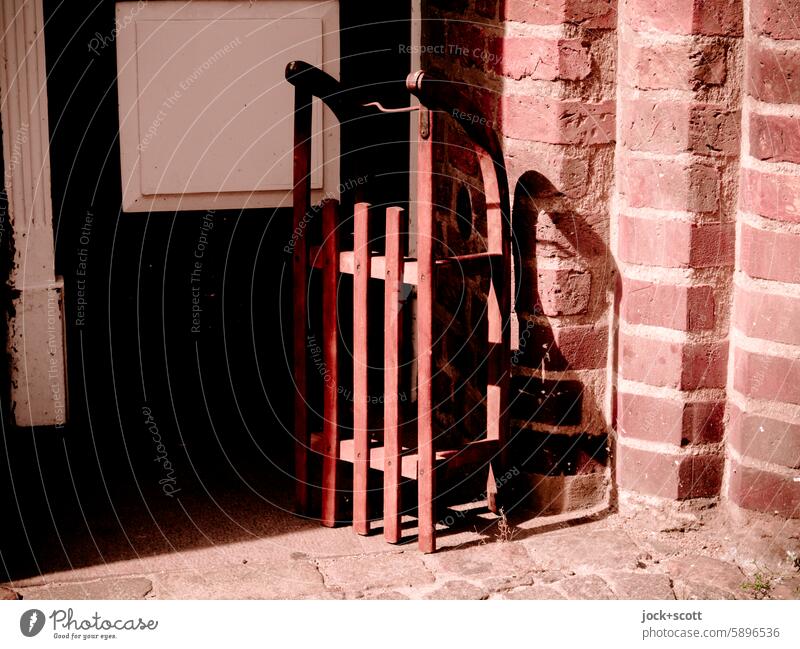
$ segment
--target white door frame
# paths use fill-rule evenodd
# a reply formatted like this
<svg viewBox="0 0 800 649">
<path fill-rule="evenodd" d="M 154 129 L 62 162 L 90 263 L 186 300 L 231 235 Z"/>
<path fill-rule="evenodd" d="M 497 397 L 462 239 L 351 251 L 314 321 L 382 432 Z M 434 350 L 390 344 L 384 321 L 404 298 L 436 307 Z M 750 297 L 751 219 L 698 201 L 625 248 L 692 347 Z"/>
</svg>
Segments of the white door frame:
<svg viewBox="0 0 800 649">
<path fill-rule="evenodd" d="M 55 256 L 50 181 L 49 136 L 42 0 L 0 0 L 0 111 L 3 133 L 4 182 L 8 200 L 8 215 L 1 215 L 0 237 L 10 237 L 14 255 L 8 283 L 11 295 L 11 305 L 7 314 L 11 393 L 11 406 L 14 422 L 19 426 L 63 426 L 67 415 L 67 394 L 63 307 L 63 280 L 55 276 Z"/>
</svg>

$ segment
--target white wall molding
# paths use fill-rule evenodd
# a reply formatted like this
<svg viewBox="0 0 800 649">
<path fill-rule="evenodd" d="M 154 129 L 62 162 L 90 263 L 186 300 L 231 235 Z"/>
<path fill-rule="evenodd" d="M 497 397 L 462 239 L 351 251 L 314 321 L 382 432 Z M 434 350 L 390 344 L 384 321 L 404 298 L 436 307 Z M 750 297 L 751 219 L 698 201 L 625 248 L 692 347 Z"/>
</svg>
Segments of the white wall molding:
<svg viewBox="0 0 800 649">
<path fill-rule="evenodd" d="M 61 426 L 66 420 L 66 375 L 63 314 L 63 282 L 53 274 L 55 258 L 50 182 L 49 137 L 42 0 L 3 0 L 0 15 L 0 111 L 3 133 L 4 183 L 8 198 L 8 227 L 4 236 L 11 236 L 12 266 L 8 282 L 13 300 L 8 313 L 8 349 L 11 377 L 11 406 L 16 424 L 20 426 Z"/>
</svg>

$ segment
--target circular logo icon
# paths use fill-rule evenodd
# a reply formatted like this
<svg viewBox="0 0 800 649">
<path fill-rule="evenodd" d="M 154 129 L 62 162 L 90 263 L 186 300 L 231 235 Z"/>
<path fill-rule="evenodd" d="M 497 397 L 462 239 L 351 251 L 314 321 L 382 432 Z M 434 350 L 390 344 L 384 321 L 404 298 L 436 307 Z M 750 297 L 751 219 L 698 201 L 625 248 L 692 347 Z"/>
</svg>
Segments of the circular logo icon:
<svg viewBox="0 0 800 649">
<path fill-rule="evenodd" d="M 37 609 L 30 609 L 22 614 L 20 621 L 20 629 L 23 635 L 27 637 L 32 637 L 40 633 L 44 626 L 45 622 L 45 617 L 43 612 Z"/>
</svg>

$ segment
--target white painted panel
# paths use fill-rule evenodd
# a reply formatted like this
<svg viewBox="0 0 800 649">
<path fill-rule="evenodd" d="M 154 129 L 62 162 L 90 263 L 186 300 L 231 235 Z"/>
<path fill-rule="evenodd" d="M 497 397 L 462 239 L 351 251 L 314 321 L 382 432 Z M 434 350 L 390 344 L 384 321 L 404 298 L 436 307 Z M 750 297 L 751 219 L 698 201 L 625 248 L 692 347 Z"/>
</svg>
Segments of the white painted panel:
<svg viewBox="0 0 800 649">
<path fill-rule="evenodd" d="M 286 60 L 303 59 L 319 67 L 322 58 L 321 21 L 308 19 L 273 21 L 142 21 L 137 24 L 137 66 L 139 93 L 138 110 L 142 176 L 141 189 L 144 194 L 284 190 L 292 188 L 292 134 L 293 88 L 283 80 Z M 322 138 L 313 141 L 318 164 L 322 151 Z M 317 166 L 313 187 L 321 189 L 322 171 Z M 320 111 L 317 105 L 315 130 L 319 133 Z"/>
<path fill-rule="evenodd" d="M 123 208 L 128 211 L 217 209 L 274 206 L 291 205 L 294 88 L 284 79 L 285 66 L 290 60 L 303 59 L 338 78 L 338 3 L 289 0 L 251 4 L 221 0 L 204 2 L 126 2 L 117 4 L 121 158 L 122 162 Z M 338 126 L 334 117 L 316 101 L 313 120 L 312 185 L 315 197 L 335 196 L 338 183 Z"/>
</svg>

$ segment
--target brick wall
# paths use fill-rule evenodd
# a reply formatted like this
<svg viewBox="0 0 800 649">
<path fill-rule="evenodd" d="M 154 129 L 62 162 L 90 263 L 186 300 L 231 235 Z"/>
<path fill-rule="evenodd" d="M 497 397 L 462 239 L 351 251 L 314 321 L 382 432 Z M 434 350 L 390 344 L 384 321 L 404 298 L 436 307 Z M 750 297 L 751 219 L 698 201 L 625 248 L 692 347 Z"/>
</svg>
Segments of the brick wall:
<svg viewBox="0 0 800 649">
<path fill-rule="evenodd" d="M 488 119 L 502 132 L 511 185 L 517 290 L 518 344 L 513 360 L 514 459 L 535 475 L 610 474 L 621 493 L 673 500 L 725 497 L 742 508 L 800 516 L 800 272 L 800 39 L 795 0 L 431 0 L 425 8 L 424 45 L 441 47 L 423 58 L 425 66 L 472 86 Z M 456 129 L 441 130 L 439 200 L 442 244 L 474 251 L 481 248 L 480 225 L 467 237 L 459 213 L 459 193 L 469 192 L 475 212 L 482 208 L 477 166 Z M 451 362 L 446 341 L 439 362 L 452 385 L 482 354 L 476 347 L 461 365 Z M 456 309 L 479 312 L 483 288 L 478 280 L 463 286 Z M 604 496 L 602 479 L 584 504 Z M 468 405 L 473 411 L 481 395 L 474 394 Z"/>
<path fill-rule="evenodd" d="M 481 404 L 485 396 L 486 370 L 485 366 L 487 334 L 486 307 L 487 278 L 455 266 L 438 271 L 438 291 L 434 314 L 437 331 L 434 358 L 434 393 L 441 396 L 436 401 L 434 416 L 438 443 L 447 444 L 477 437 L 485 430 L 485 414 Z M 491 71 L 494 62 L 488 57 L 496 44 L 502 42 L 502 31 L 492 3 L 448 0 L 427 4 L 422 41 L 432 49 L 423 56 L 424 68 L 471 86 L 482 109 L 482 115 L 465 117 L 483 119 L 497 125 L 502 86 Z M 485 210 L 477 158 L 453 119 L 437 119 L 433 135 L 435 143 L 434 154 L 439 174 L 434 185 L 436 222 L 434 253 L 437 257 L 486 251 L 486 222 L 479 217 Z"/>
<path fill-rule="evenodd" d="M 618 478 L 620 489 L 678 500 L 718 495 L 722 479 L 726 372 L 728 357 L 728 309 L 733 258 L 739 148 L 740 58 L 742 26 L 742 3 L 729 0 L 683 0 L 679 2 L 628 0 L 620 4 L 618 48 L 621 62 L 617 98 L 619 109 L 617 155 L 616 256 L 621 276 L 619 327 Z"/>
<path fill-rule="evenodd" d="M 505 34 L 502 55 L 503 97 L 501 121 L 513 192 L 513 229 L 518 255 L 518 296 L 516 304 L 520 335 L 512 384 L 516 401 L 512 409 L 519 432 L 517 454 L 530 457 L 530 488 L 535 492 L 552 490 L 553 473 L 561 479 L 557 485 L 569 491 L 573 474 L 605 476 L 609 457 L 609 336 L 616 270 L 609 248 L 610 207 L 613 185 L 615 117 L 616 11 L 612 2 L 507 2 L 501 10 Z M 607 480 L 595 480 L 579 499 L 565 499 L 569 507 L 601 501 L 606 495 Z M 543 510 L 554 511 L 552 503 L 541 503 Z"/>
<path fill-rule="evenodd" d="M 440 49 L 424 56 L 424 65 L 472 87 L 483 110 L 482 116 L 502 133 L 514 201 L 513 212 L 519 349 L 513 353 L 512 410 L 514 433 L 512 461 L 531 478 L 532 502 L 541 510 L 554 511 L 598 502 L 607 495 L 609 430 L 608 350 L 615 267 L 609 251 L 610 203 L 613 189 L 614 139 L 615 7 L 610 3 L 449 1 L 429 2 L 425 11 L 424 45 Z M 483 208 L 476 161 L 456 128 L 448 126 L 439 134 L 446 144 L 438 151 L 442 174 L 437 183 L 441 247 L 466 252 L 481 250 L 484 224 L 476 221 L 474 234 L 465 239 L 459 207 L 459 192 L 468 191 L 476 214 Z M 451 348 L 464 358 L 463 324 L 482 309 L 481 285 L 455 274 L 439 319 L 444 331 L 438 356 L 441 387 L 458 387 L 462 395 L 436 413 L 444 426 L 466 428 L 478 394 L 463 387 L 471 364 L 451 359 Z M 543 492 L 558 493 L 559 484 L 577 493 L 567 498 L 540 497 Z M 486 350 L 474 349 L 476 359 Z M 457 306 L 461 317 L 451 316 Z"/>
<path fill-rule="evenodd" d="M 737 260 L 734 278 L 731 341 L 732 360 L 728 380 L 729 422 L 727 440 L 728 478 L 726 492 L 731 501 L 746 508 L 787 516 L 797 516 L 800 499 L 800 305 L 800 43 L 800 22 L 797 4 L 776 0 L 751 0 L 745 23 L 744 97 L 742 103 L 742 151 L 739 212 L 737 218 Z M 795 7 L 794 16 L 786 9 L 790 3 Z"/>
</svg>

